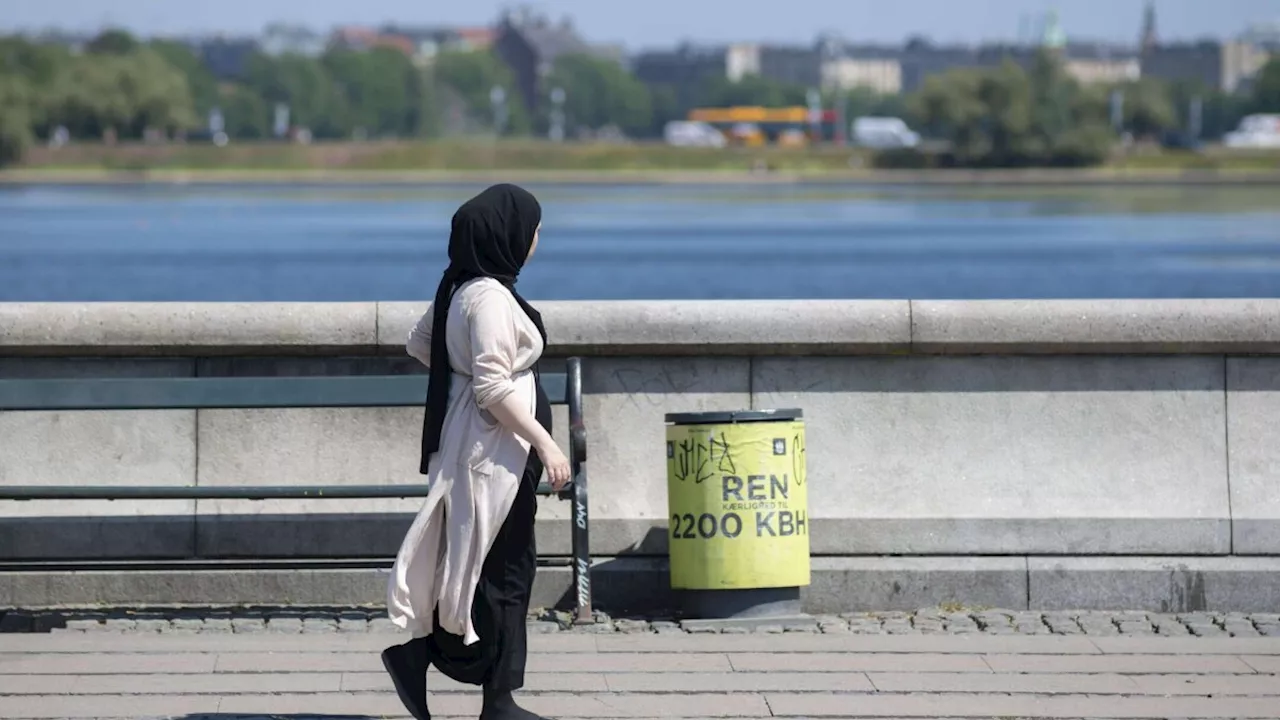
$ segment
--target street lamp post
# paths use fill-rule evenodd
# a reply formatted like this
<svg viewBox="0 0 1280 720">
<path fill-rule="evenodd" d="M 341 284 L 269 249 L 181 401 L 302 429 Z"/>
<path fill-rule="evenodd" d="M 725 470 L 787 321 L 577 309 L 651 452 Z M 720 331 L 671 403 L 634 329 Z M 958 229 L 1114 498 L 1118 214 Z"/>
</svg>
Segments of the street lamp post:
<svg viewBox="0 0 1280 720">
<path fill-rule="evenodd" d="M 565 115 L 563 107 L 566 99 L 566 93 L 562 88 L 556 87 L 551 90 L 550 97 L 552 103 L 551 120 L 549 132 L 549 139 L 554 142 L 562 142 L 565 135 Z"/>
<path fill-rule="evenodd" d="M 506 103 L 506 92 L 501 86 L 495 85 L 490 92 L 490 100 L 494 115 L 494 120 L 495 134 L 500 138 L 504 133 L 508 118 L 508 109 Z"/>
<path fill-rule="evenodd" d="M 822 116 L 822 101 L 820 91 L 816 88 L 810 88 L 806 94 L 812 137 L 812 141 L 815 145 L 820 142 L 822 138 L 821 126 Z"/>
</svg>

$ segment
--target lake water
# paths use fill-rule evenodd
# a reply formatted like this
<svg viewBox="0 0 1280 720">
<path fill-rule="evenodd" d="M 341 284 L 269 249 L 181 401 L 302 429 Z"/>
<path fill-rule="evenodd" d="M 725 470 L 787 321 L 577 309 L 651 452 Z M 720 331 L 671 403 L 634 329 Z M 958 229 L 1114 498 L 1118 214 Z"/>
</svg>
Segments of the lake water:
<svg viewBox="0 0 1280 720">
<path fill-rule="evenodd" d="M 929 188 L 858 186 L 590 186 L 531 186 L 544 204 L 544 232 L 538 254 L 520 279 L 526 297 L 541 299 L 910 298 L 1045 298 L 1280 297 L 1280 189 L 1231 187 Z M 450 215 L 477 187 L 401 186 L 151 186 L 0 186 L 0 301 L 331 301 L 422 300 L 431 296 L 443 268 Z"/>
</svg>

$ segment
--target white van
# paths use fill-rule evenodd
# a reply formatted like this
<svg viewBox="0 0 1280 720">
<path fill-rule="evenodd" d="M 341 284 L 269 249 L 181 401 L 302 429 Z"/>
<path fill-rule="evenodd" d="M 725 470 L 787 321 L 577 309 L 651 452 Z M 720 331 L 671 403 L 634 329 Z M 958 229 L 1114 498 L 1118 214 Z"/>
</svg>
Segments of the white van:
<svg viewBox="0 0 1280 720">
<path fill-rule="evenodd" d="M 674 146 L 687 147 L 708 147 L 723 148 L 728 144 L 725 135 L 708 123 L 693 121 L 673 121 L 666 124 L 664 131 L 664 138 L 667 144 Z"/>
<path fill-rule="evenodd" d="M 1226 147 L 1235 148 L 1280 148 L 1280 114 L 1253 114 L 1242 118 L 1238 129 L 1224 136 L 1223 142 Z"/>
<path fill-rule="evenodd" d="M 858 117 L 852 122 L 850 137 L 854 144 L 875 149 L 913 148 L 918 146 L 920 142 L 919 134 L 910 130 L 905 121 L 896 117 L 869 117 Z"/>
</svg>

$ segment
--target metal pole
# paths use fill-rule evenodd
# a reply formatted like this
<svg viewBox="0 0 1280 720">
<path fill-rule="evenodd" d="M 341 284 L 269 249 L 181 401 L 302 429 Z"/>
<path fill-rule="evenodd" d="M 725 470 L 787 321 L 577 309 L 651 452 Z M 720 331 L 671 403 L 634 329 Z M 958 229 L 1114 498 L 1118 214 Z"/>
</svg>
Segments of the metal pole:
<svg viewBox="0 0 1280 720">
<path fill-rule="evenodd" d="M 504 133 L 508 118 L 508 109 L 506 103 L 506 95 L 505 90 L 501 86 L 495 85 L 490 92 L 490 98 L 494 116 L 494 122 L 495 134 L 500 138 Z"/>
<path fill-rule="evenodd" d="M 550 140 L 554 142 L 562 142 L 565 135 L 565 117 L 563 107 L 566 97 L 565 91 L 559 87 L 555 87 L 551 92 L 552 109 L 549 136 Z"/>
<path fill-rule="evenodd" d="M 1194 96 L 1190 102 L 1189 130 L 1190 140 L 1199 141 L 1202 135 L 1203 129 L 1203 99 L 1199 96 Z"/>
<path fill-rule="evenodd" d="M 1124 96 L 1122 91 L 1118 89 L 1112 91 L 1110 99 L 1111 121 L 1114 130 L 1118 134 L 1123 130 L 1123 112 Z"/>
</svg>

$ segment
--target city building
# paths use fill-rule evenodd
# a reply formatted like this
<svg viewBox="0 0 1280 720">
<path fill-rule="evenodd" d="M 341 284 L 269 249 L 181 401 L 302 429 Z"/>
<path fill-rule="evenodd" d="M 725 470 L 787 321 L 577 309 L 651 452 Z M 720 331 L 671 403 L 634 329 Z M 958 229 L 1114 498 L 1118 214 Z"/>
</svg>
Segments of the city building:
<svg viewBox="0 0 1280 720">
<path fill-rule="evenodd" d="M 494 49 L 513 72 L 517 89 L 527 109 L 534 111 L 541 107 L 550 89 L 545 86 L 545 81 L 552 71 L 556 60 L 564 55 L 583 54 L 599 54 L 597 50 L 580 37 L 568 19 L 553 24 L 543 16 L 535 16 L 526 9 L 505 13 L 498 26 Z"/>
<path fill-rule="evenodd" d="M 1141 60 L 1141 72 L 1144 77 L 1153 77 L 1176 82 L 1197 82 L 1211 88 L 1228 92 L 1235 92 L 1265 65 L 1269 57 L 1266 50 L 1252 43 L 1237 41 L 1224 43 L 1206 40 L 1201 42 L 1164 45 L 1158 45 L 1145 51 Z"/>
<path fill-rule="evenodd" d="M 759 45 L 755 47 L 759 54 L 758 67 L 760 76 L 775 82 L 809 88 L 818 87 L 822 81 L 823 54 L 820 47 L 795 47 L 771 45 Z"/>
<path fill-rule="evenodd" d="M 396 49 L 411 57 L 415 55 L 418 49 L 413 39 L 400 34 L 387 33 L 383 30 L 362 26 L 345 26 L 334 29 L 329 43 L 332 48 L 361 52 L 380 47 Z"/>
<path fill-rule="evenodd" d="M 694 107 L 702 103 L 703 90 L 710 81 L 733 77 L 733 72 L 739 78 L 756 70 L 736 66 L 731 74 L 730 66 L 742 59 L 737 55 L 731 55 L 730 49 L 723 46 L 701 46 L 685 43 L 673 49 L 644 51 L 631 58 L 629 64 L 632 74 L 650 89 L 667 91 L 679 108 Z"/>
<path fill-rule="evenodd" d="M 1244 40 L 1226 42 L 1222 47 L 1223 59 L 1223 89 L 1229 92 L 1236 92 L 1248 85 L 1257 74 L 1271 59 L 1272 54 L 1265 45 Z"/>
<path fill-rule="evenodd" d="M 1134 81 L 1140 78 L 1142 69 L 1139 51 L 1135 49 L 1096 43 L 1070 43 L 1065 47 L 1064 58 L 1065 68 L 1068 74 L 1082 84 L 1114 84 Z"/>
<path fill-rule="evenodd" d="M 393 25 L 387 25 L 376 31 L 380 39 L 406 51 L 417 64 L 424 65 L 431 62 L 442 51 L 467 51 L 484 50 L 490 48 L 493 44 L 496 33 L 495 29 L 480 27 L 438 27 L 410 28 Z"/>
<path fill-rule="evenodd" d="M 215 35 L 210 37 L 190 38 L 181 41 L 189 48 L 217 80 L 238 80 L 243 78 L 246 71 L 249 58 L 262 50 L 258 38 Z"/>
<path fill-rule="evenodd" d="M 323 35 L 303 26 L 280 23 L 273 23 L 266 27 L 259 41 L 261 51 L 268 55 L 277 56 L 288 54 L 295 54 L 310 57 L 317 57 L 325 52 L 327 40 Z"/>
<path fill-rule="evenodd" d="M 1280 53 L 1280 21 L 1251 23 L 1238 39 L 1242 42 L 1248 43 L 1259 47 L 1271 53 Z"/>
<path fill-rule="evenodd" d="M 828 34 L 819 37 L 817 44 L 821 59 L 820 74 L 820 85 L 823 90 L 846 91 L 862 88 L 881 94 L 896 94 L 902 91 L 902 50 L 897 48 L 868 45 L 853 45 L 836 36 Z"/>
<path fill-rule="evenodd" d="M 922 38 L 913 38 L 906 43 L 901 55 L 902 91 L 909 93 L 918 91 L 928 77 L 944 73 L 952 69 L 980 67 L 977 51 L 971 47 L 956 45 L 938 46 Z"/>
</svg>

